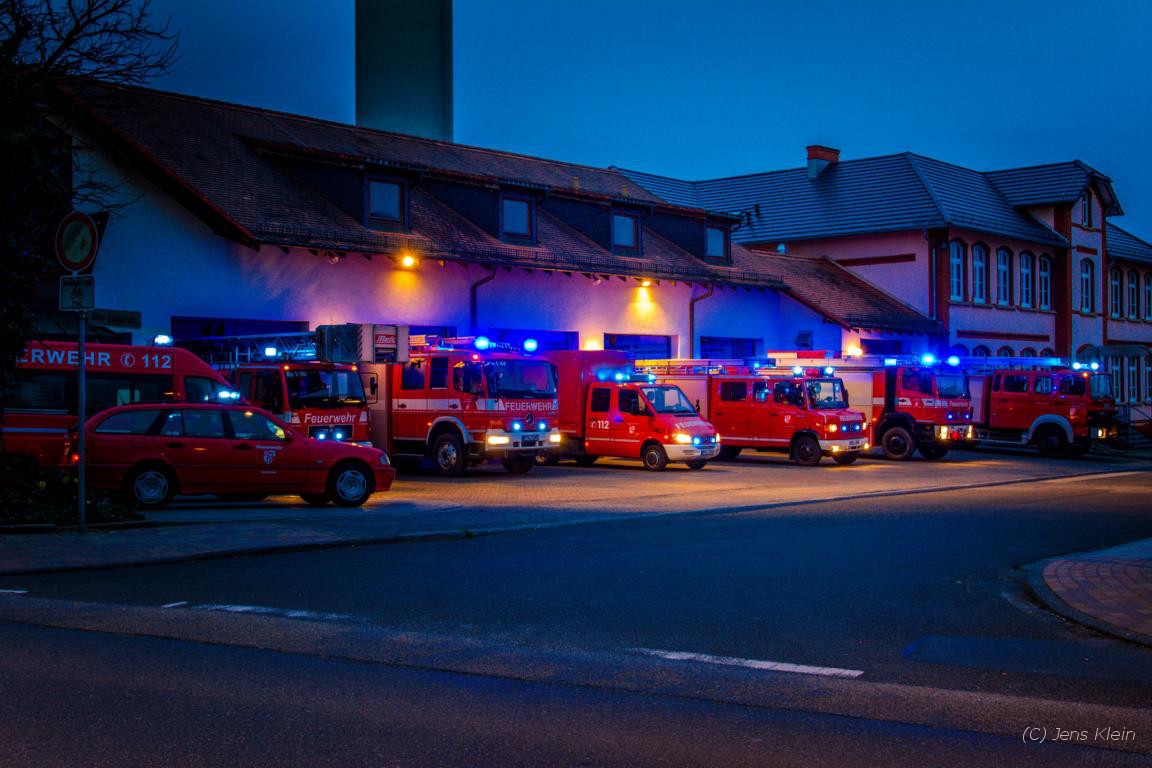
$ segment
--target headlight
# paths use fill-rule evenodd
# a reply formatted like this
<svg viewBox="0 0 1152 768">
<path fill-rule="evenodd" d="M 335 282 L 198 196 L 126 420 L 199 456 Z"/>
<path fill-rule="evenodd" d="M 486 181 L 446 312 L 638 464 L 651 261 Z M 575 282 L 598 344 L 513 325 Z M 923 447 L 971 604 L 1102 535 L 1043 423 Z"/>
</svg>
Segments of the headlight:
<svg viewBox="0 0 1152 768">
<path fill-rule="evenodd" d="M 949 433 L 948 427 L 944 426 L 937 427 L 937 434 L 938 438 L 944 440 L 948 439 Z"/>
<path fill-rule="evenodd" d="M 715 442 L 718 446 L 719 445 L 721 441 L 721 436 L 718 432 L 715 436 Z"/>
<path fill-rule="evenodd" d="M 692 440 L 691 436 L 686 433 L 673 433 L 673 439 L 676 443 L 681 444 L 690 444 Z"/>
<path fill-rule="evenodd" d="M 499 435 L 492 435 L 487 438 L 487 445 L 505 445 L 509 444 L 510 440 L 509 436 Z"/>
<path fill-rule="evenodd" d="M 559 444 L 562 440 L 562 435 L 558 432 L 549 435 L 547 440 L 551 443 Z"/>
<path fill-rule="evenodd" d="M 830 432 L 837 432 L 839 427 L 838 428 L 838 424 L 832 423 L 827 425 L 827 430 Z"/>
</svg>

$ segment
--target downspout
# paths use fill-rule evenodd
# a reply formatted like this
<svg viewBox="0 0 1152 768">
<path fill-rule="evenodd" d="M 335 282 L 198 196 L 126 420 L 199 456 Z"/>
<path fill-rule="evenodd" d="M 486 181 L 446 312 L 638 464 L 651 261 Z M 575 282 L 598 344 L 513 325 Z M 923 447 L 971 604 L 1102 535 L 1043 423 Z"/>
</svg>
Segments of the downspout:
<svg viewBox="0 0 1152 768">
<path fill-rule="evenodd" d="M 689 358 L 695 358 L 695 307 L 697 303 L 712 296 L 714 292 L 714 285 L 709 285 L 707 291 L 699 296 L 694 296 L 690 298 L 689 313 Z"/>
<path fill-rule="evenodd" d="M 496 268 L 489 268 L 491 272 L 487 275 L 470 284 L 470 331 L 474 336 L 478 331 L 478 326 L 477 322 L 478 314 L 478 289 L 483 285 L 492 281 L 495 277 L 497 273 Z"/>
</svg>

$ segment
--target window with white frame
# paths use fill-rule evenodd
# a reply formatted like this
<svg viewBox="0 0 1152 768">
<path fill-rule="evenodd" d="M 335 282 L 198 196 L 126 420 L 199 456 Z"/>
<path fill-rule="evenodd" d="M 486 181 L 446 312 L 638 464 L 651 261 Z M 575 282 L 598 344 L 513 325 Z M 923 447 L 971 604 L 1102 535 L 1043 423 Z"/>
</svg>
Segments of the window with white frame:
<svg viewBox="0 0 1152 768">
<path fill-rule="evenodd" d="M 1144 355 L 1144 394 L 1146 402 L 1152 402 L 1152 355 Z"/>
<path fill-rule="evenodd" d="M 1140 278 L 1139 273 L 1135 270 L 1129 270 L 1127 274 L 1127 318 L 1134 320 L 1140 318 Z"/>
<path fill-rule="evenodd" d="M 1132 403 L 1137 403 L 1142 400 L 1140 388 L 1140 380 L 1139 357 L 1133 356 L 1127 357 L 1127 400 Z"/>
<path fill-rule="evenodd" d="M 1050 310 L 1052 306 L 1052 261 L 1050 257 L 1046 256 L 1040 256 L 1038 263 L 1038 307 L 1042 310 Z"/>
<path fill-rule="evenodd" d="M 1081 199 L 1081 225 L 1089 228 L 1093 226 L 1093 213 L 1092 196 L 1090 192 L 1086 191 Z"/>
<path fill-rule="evenodd" d="M 1020 274 L 1019 278 L 1020 306 L 1030 308 L 1034 305 L 1034 264 L 1035 258 L 1033 254 L 1029 252 L 1022 252 L 1019 258 L 1019 268 Z"/>
<path fill-rule="evenodd" d="M 988 248 L 982 244 L 973 244 L 972 249 L 973 274 L 972 297 L 973 303 L 987 303 L 988 275 Z"/>
<path fill-rule="evenodd" d="M 950 245 L 949 263 L 950 267 L 950 299 L 954 301 L 964 301 L 964 274 L 965 246 L 961 241 L 953 240 Z"/>
<path fill-rule="evenodd" d="M 1010 306 L 1013 300 L 1012 291 L 1012 252 L 1005 248 L 997 250 L 997 304 L 1003 306 Z"/>
<path fill-rule="evenodd" d="M 1152 273 L 1146 273 L 1143 278 L 1144 308 L 1143 318 L 1147 321 L 1152 321 Z"/>
<path fill-rule="evenodd" d="M 1080 310 L 1085 313 L 1090 313 L 1094 312 L 1095 304 L 1095 264 L 1089 259 L 1086 258 L 1081 260 L 1080 271 Z"/>
<path fill-rule="evenodd" d="M 1124 387 L 1124 367 L 1123 363 L 1124 359 L 1122 356 L 1110 356 L 1108 359 L 1108 372 L 1112 379 L 1112 391 L 1115 393 L 1117 401 L 1124 402 L 1126 391 Z"/>
<path fill-rule="evenodd" d="M 1110 316 L 1114 318 L 1119 318 L 1122 314 L 1123 295 L 1122 286 L 1122 272 L 1117 268 L 1112 268 L 1109 274 L 1109 308 Z"/>
</svg>

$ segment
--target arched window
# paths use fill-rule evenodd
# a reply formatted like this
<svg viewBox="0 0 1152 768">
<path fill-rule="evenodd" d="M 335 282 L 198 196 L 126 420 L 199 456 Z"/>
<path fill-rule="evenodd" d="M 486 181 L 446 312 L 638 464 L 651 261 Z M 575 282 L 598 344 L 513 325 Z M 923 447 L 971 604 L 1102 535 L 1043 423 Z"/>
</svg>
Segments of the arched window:
<svg viewBox="0 0 1152 768">
<path fill-rule="evenodd" d="M 1121 270 L 1117 268 L 1112 268 L 1109 274 L 1109 311 L 1112 318 L 1119 318 L 1123 313 L 1123 308 L 1122 275 Z"/>
<path fill-rule="evenodd" d="M 979 345 L 974 347 L 972 351 L 972 357 L 990 357 L 990 350 L 987 346 Z"/>
<path fill-rule="evenodd" d="M 997 357 L 1009 358 L 1013 357 L 1013 350 L 1008 346 L 1002 346 L 997 352 Z"/>
<path fill-rule="evenodd" d="M 1037 357 L 1036 349 L 1030 347 L 1026 347 L 1020 350 L 1020 357 Z"/>
<path fill-rule="evenodd" d="M 1152 321 L 1152 273 L 1146 273 L 1144 277 L 1144 311 L 1143 318 L 1147 321 Z"/>
<path fill-rule="evenodd" d="M 1086 258 L 1081 261 L 1080 270 L 1080 308 L 1083 313 L 1093 313 L 1095 309 L 1095 264 L 1089 259 Z"/>
<path fill-rule="evenodd" d="M 1129 270 L 1127 276 L 1127 318 L 1134 320 L 1140 318 L 1140 276 L 1136 270 Z"/>
<path fill-rule="evenodd" d="M 1052 261 L 1050 257 L 1046 255 L 1042 255 L 1039 259 L 1038 264 L 1038 307 L 1042 310 L 1050 310 L 1052 307 Z"/>
<path fill-rule="evenodd" d="M 1035 256 L 1030 252 L 1025 251 L 1020 254 L 1019 259 L 1019 302 L 1021 307 L 1031 308 L 1034 304 L 1034 268 Z"/>
<path fill-rule="evenodd" d="M 1040 352 L 1040 357 L 1055 357 L 1056 355 L 1054 350 L 1049 347 L 1044 347 Z"/>
<path fill-rule="evenodd" d="M 1003 306 L 1011 306 L 1013 302 L 1012 287 L 1012 252 L 1004 247 L 997 251 L 997 304 Z"/>
<path fill-rule="evenodd" d="M 972 302 L 982 304 L 987 303 L 988 291 L 988 247 L 981 243 L 972 245 Z"/>
<path fill-rule="evenodd" d="M 950 300 L 955 301 L 964 301 L 965 267 L 965 246 L 963 242 L 958 240 L 953 240 L 950 244 L 949 266 L 950 284 Z"/>
</svg>

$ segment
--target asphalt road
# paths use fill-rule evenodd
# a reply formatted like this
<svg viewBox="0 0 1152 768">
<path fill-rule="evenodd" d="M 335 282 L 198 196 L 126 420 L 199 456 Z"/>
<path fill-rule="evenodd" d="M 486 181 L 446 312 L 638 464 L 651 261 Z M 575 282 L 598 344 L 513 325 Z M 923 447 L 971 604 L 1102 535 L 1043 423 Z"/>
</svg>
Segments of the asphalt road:
<svg viewBox="0 0 1152 768">
<path fill-rule="evenodd" d="M 774 509 L 752 513 L 644 519 L 463 540 L 349 548 L 95 572 L 7 578 L 0 588 L 28 590 L 29 597 L 213 612 L 249 607 L 278 612 L 305 611 L 297 625 L 328 621 L 504 643 L 508 649 L 498 675 L 451 674 L 429 663 L 418 669 L 296 656 L 264 650 L 19 625 L 0 625 L 0 679 L 6 682 L 0 736 L 6 744 L 39 733 L 25 753 L 28 765 L 52 764 L 83 755 L 81 735 L 128 716 L 125 738 L 105 745 L 117 759 L 164 754 L 166 763 L 213 763 L 223 753 L 268 764 L 321 763 L 340 748 L 347 764 L 645 764 L 884 765 L 1149 764 L 1147 757 L 1079 747 L 1042 748 L 999 735 L 910 723 L 884 716 L 883 685 L 1127 708 L 1142 715 L 1132 727 L 1152 728 L 1152 651 L 1104 637 L 1065 622 L 1029 602 L 1018 567 L 1047 557 L 1152 536 L 1148 473 L 1131 474 Z M 857 671 L 860 689 L 836 689 L 838 697 L 872 697 L 877 718 L 725 704 L 704 690 L 688 698 L 594 685 L 548 685 L 517 671 L 516 648 L 616 653 L 652 649 Z M 76 729 L 56 759 L 36 762 L 37 748 L 71 725 Z M 153 741 L 169 731 L 181 744 L 159 754 Z M 26 719 L 47 706 L 56 714 L 33 728 Z M 69 673 L 37 674 L 55 662 Z"/>
</svg>

